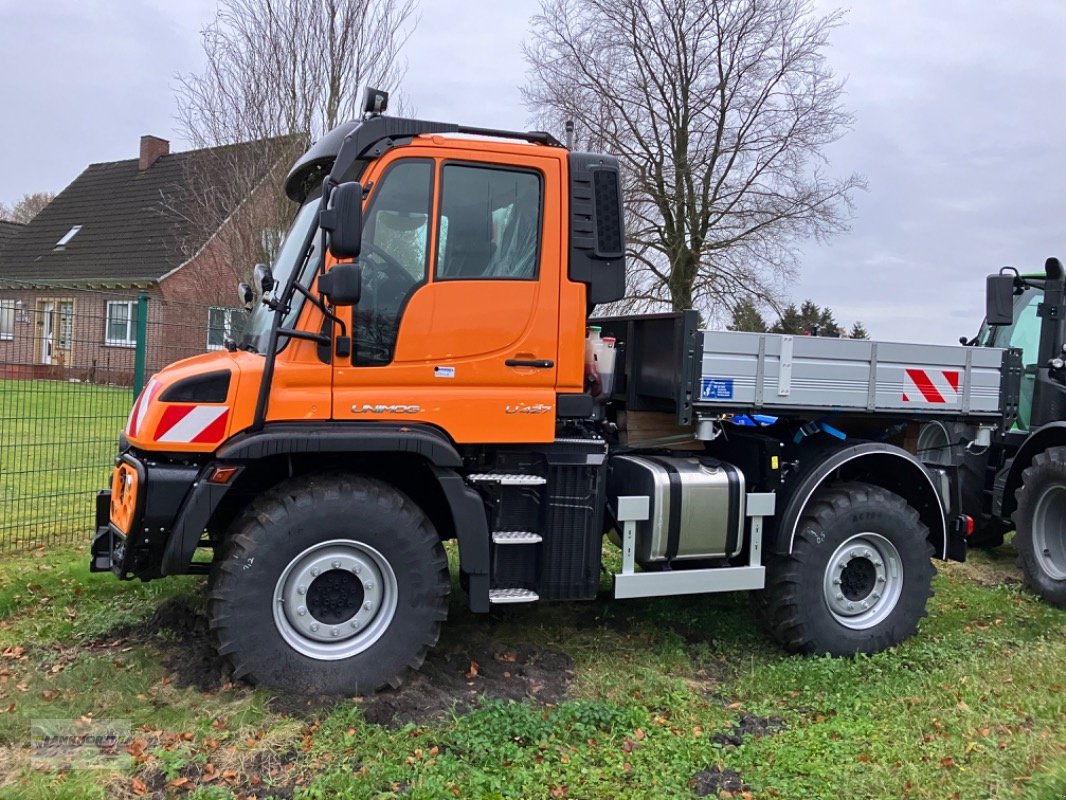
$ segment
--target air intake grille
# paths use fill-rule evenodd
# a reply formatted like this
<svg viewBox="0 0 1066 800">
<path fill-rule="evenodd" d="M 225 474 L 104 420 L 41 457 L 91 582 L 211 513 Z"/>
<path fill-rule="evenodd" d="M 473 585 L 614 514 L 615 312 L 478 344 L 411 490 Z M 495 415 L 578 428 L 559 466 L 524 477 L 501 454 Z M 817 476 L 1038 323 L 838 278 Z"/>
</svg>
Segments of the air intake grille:
<svg viewBox="0 0 1066 800">
<path fill-rule="evenodd" d="M 594 202 L 596 218 L 596 255 L 602 258 L 620 257 L 624 252 L 624 234 L 618 173 L 612 170 L 596 169 L 593 173 Z"/>
</svg>

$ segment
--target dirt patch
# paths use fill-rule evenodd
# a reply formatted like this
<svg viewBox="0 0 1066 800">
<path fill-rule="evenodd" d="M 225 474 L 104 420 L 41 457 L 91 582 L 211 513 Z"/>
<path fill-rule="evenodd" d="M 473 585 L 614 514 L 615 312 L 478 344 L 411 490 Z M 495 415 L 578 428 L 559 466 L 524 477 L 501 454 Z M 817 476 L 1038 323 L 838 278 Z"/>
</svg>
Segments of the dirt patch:
<svg viewBox="0 0 1066 800">
<path fill-rule="evenodd" d="M 992 549 L 975 548 L 969 551 L 965 563 L 945 562 L 937 565 L 941 572 L 963 578 L 977 585 L 988 588 L 1019 585 L 1023 582 L 1021 570 L 1017 563 L 1017 552 L 1011 541 L 999 547 Z"/>
<path fill-rule="evenodd" d="M 691 780 L 691 785 L 694 793 L 698 796 L 718 796 L 720 792 L 742 792 L 747 788 L 739 773 L 730 769 L 714 766 L 696 773 Z"/>
<path fill-rule="evenodd" d="M 712 743 L 723 746 L 740 746 L 746 736 L 759 737 L 775 733 L 787 727 L 783 720 L 775 717 L 758 717 L 744 712 L 729 732 L 722 732 L 711 735 L 710 739 Z"/>
<path fill-rule="evenodd" d="M 157 652 L 163 664 L 171 673 L 172 682 L 179 687 L 193 687 L 204 693 L 215 692 L 231 680 L 229 667 L 224 658 L 218 655 L 211 641 L 207 620 L 203 613 L 184 599 L 172 598 L 161 603 L 149 619 L 140 624 L 119 626 L 96 638 L 76 647 L 62 649 L 45 666 L 71 661 L 80 652 L 124 652 L 136 647 L 148 647 Z"/>
<path fill-rule="evenodd" d="M 461 713 L 470 709 L 482 698 L 522 701 L 528 698 L 547 704 L 557 703 L 566 697 L 573 679 L 573 661 L 568 655 L 556 651 L 525 646 L 506 649 L 496 649 L 486 646 L 431 652 L 419 672 L 411 675 L 400 689 L 381 692 L 365 699 L 363 704 L 367 721 L 396 728 L 407 723 L 418 724 L 445 719 L 452 710 Z"/>
</svg>

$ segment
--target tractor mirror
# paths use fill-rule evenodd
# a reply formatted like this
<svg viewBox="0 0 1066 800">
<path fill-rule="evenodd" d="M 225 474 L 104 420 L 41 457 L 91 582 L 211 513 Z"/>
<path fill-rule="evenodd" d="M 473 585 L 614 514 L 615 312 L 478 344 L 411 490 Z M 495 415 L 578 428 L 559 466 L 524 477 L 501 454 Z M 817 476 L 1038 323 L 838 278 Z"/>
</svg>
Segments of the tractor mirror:
<svg viewBox="0 0 1066 800">
<path fill-rule="evenodd" d="M 987 275 L 986 284 L 986 323 L 991 326 L 1009 325 L 1013 323 L 1014 287 L 1015 277 L 1011 274 L 1004 274 Z"/>
<path fill-rule="evenodd" d="M 335 307 L 357 305 L 361 295 L 361 266 L 355 263 L 343 263 L 335 265 L 327 272 L 318 278 L 318 288 L 323 297 Z"/>
<path fill-rule="evenodd" d="M 334 187 L 325 206 L 320 214 L 320 226 L 327 233 L 329 251 L 334 258 L 340 261 L 354 260 L 360 254 L 362 230 L 362 205 L 363 193 L 361 185 L 356 182 L 347 182 Z"/>
</svg>

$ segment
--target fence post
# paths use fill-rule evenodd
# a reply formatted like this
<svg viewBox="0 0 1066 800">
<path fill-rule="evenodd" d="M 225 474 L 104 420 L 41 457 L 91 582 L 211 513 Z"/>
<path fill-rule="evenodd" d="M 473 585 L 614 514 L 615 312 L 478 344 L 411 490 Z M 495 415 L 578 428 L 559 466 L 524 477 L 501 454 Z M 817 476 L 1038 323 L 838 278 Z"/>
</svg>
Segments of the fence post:
<svg viewBox="0 0 1066 800">
<path fill-rule="evenodd" d="M 135 364 L 134 369 L 133 388 L 134 400 L 139 395 L 143 388 L 145 381 L 145 375 L 147 342 L 148 294 L 142 290 L 138 295 L 137 306 L 136 337 Z"/>
</svg>

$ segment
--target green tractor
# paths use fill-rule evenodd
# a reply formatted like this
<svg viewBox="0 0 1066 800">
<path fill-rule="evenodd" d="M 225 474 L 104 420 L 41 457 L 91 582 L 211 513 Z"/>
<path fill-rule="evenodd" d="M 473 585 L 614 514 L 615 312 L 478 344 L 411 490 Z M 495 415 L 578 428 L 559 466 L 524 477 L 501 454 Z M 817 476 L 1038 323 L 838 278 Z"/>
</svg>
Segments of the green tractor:
<svg viewBox="0 0 1066 800">
<path fill-rule="evenodd" d="M 1066 277 L 1059 259 L 1049 258 L 1043 273 L 1023 274 L 1009 267 L 987 278 L 986 318 L 976 338 L 960 340 L 968 346 L 1011 348 L 1020 351 L 1022 371 L 1015 424 L 1003 435 L 969 425 L 936 422 L 925 425 L 918 436 L 918 455 L 926 462 L 958 468 L 961 511 L 975 520 L 969 546 L 990 548 L 1003 544 L 1005 533 L 1016 530 L 1014 542 L 1026 586 L 1053 606 L 1066 607 L 1066 301 Z"/>
</svg>

